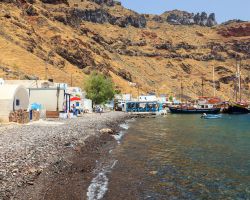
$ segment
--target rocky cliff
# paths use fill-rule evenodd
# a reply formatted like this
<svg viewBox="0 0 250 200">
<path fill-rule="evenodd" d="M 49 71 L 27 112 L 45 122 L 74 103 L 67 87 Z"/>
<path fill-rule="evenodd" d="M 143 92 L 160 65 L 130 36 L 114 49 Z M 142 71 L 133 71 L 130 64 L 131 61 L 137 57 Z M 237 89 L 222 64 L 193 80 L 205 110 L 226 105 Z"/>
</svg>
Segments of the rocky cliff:
<svg viewBox="0 0 250 200">
<path fill-rule="evenodd" d="M 211 27 L 217 25 L 217 24 L 214 13 L 209 14 L 209 15 L 205 12 L 195 14 L 193 13 L 189 13 L 184 11 L 174 10 L 175 11 L 166 12 L 161 15 L 162 20 L 174 25 L 195 25 L 206 26 Z"/>
<path fill-rule="evenodd" d="M 235 59 L 242 59 L 243 91 L 245 97 L 249 94 L 250 74 L 250 35 L 248 22 L 235 21 L 222 25 L 217 25 L 214 14 L 207 15 L 206 13 L 194 14 L 181 11 L 176 11 L 167 12 L 159 16 L 153 15 L 142 15 L 124 8 L 120 3 L 112 0 L 0 0 L 0 76 L 9 79 L 19 78 L 30 79 L 50 77 L 55 80 L 70 83 L 73 76 L 73 85 L 83 85 L 85 79 L 93 70 L 97 70 L 111 77 L 115 83 L 117 88 L 123 92 L 137 94 L 137 90 L 131 82 L 138 83 L 141 93 L 152 92 L 174 94 L 178 96 L 180 92 L 180 80 L 182 80 L 185 87 L 184 92 L 186 96 L 195 97 L 201 95 L 201 77 L 205 82 L 205 88 L 207 95 L 212 95 L 212 69 L 215 68 L 215 77 L 218 96 L 225 98 L 233 97 L 232 91 L 235 78 Z"/>
</svg>

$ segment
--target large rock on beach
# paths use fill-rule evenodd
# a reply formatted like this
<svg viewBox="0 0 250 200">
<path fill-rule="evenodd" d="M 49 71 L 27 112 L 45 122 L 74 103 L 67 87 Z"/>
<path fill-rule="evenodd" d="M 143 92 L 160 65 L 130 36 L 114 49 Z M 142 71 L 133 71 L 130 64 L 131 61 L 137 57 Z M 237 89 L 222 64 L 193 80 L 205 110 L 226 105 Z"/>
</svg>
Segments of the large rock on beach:
<svg viewBox="0 0 250 200">
<path fill-rule="evenodd" d="M 100 132 L 102 134 L 109 134 L 113 135 L 115 133 L 112 129 L 108 128 L 103 128 L 105 129 L 101 129 Z"/>
</svg>

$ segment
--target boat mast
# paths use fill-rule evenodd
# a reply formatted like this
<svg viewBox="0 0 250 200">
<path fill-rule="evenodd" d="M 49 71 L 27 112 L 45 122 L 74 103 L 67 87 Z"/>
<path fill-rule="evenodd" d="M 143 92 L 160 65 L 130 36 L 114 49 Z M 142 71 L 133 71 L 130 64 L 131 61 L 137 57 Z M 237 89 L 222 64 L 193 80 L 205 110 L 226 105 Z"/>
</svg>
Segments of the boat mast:
<svg viewBox="0 0 250 200">
<path fill-rule="evenodd" d="M 241 59 L 239 62 L 239 93 L 240 103 L 241 101 L 242 96 L 241 93 Z"/>
<path fill-rule="evenodd" d="M 237 58 L 236 61 L 236 79 L 234 81 L 234 88 L 235 98 L 235 102 L 237 102 L 238 98 L 238 92 L 237 85 L 238 71 L 238 67 Z"/>
<path fill-rule="evenodd" d="M 237 69 L 236 74 L 236 78 L 238 79 L 236 83 L 238 86 L 238 88 L 236 90 L 236 103 L 238 99 L 238 92 L 239 94 L 239 100 L 241 103 L 241 61 L 238 62 L 236 59 L 236 67 Z"/>
<path fill-rule="evenodd" d="M 215 69 L 213 65 L 213 94 L 215 98 L 215 91 L 216 93 L 215 86 Z"/>
</svg>

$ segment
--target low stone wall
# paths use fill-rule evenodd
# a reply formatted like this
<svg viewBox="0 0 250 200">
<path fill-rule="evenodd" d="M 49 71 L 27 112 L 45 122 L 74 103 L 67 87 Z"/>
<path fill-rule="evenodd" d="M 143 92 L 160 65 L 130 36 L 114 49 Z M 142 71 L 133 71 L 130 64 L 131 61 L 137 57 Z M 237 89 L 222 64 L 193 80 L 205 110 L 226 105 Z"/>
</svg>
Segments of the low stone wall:
<svg viewBox="0 0 250 200">
<path fill-rule="evenodd" d="M 22 124 L 29 123 L 30 121 L 30 112 L 26 111 L 27 110 L 23 110 L 19 109 L 21 110 L 15 111 L 10 112 L 9 117 L 9 122 L 14 122 Z M 32 121 L 38 121 L 40 118 L 40 112 L 35 110 L 32 110 Z"/>
<path fill-rule="evenodd" d="M 35 110 L 32 110 L 32 121 L 38 121 L 40 118 L 40 112 Z"/>
<path fill-rule="evenodd" d="M 18 123 L 23 124 L 30 122 L 30 116 L 29 112 L 19 109 L 21 110 L 15 111 L 10 112 L 9 117 L 9 122 L 14 122 Z"/>
</svg>

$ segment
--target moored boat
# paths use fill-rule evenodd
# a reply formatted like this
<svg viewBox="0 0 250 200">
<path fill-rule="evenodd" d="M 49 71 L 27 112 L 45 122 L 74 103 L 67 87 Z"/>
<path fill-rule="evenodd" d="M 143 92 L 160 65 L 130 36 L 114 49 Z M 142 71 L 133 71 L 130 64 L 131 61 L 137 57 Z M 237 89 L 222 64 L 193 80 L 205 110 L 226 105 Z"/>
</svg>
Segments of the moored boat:
<svg viewBox="0 0 250 200">
<path fill-rule="evenodd" d="M 173 107 L 169 107 L 171 113 L 180 114 L 204 114 L 202 113 L 211 114 L 216 114 L 220 113 L 220 108 L 189 108 Z"/>
<path fill-rule="evenodd" d="M 240 103 L 233 103 L 229 105 L 227 110 L 225 111 L 229 114 L 248 114 L 249 112 L 248 106 L 244 104 Z"/>
<path fill-rule="evenodd" d="M 245 114 L 249 113 L 249 109 L 248 106 L 249 106 L 246 102 L 242 101 L 242 97 L 241 92 L 242 91 L 241 84 L 241 60 L 236 60 L 236 69 L 237 67 L 236 73 L 236 77 L 235 77 L 237 81 L 235 81 L 235 102 L 229 102 L 228 107 L 225 111 L 229 114 Z M 238 98 L 239 96 L 239 100 L 238 102 Z"/>
<path fill-rule="evenodd" d="M 189 103 L 183 104 L 176 106 L 169 107 L 171 113 L 188 114 L 201 114 L 205 113 L 208 114 L 216 114 L 220 113 L 221 108 L 220 105 L 221 100 L 219 98 L 199 97 L 200 98 L 193 103 Z"/>
<path fill-rule="evenodd" d="M 203 114 L 201 117 L 201 118 L 206 119 L 218 119 L 222 117 L 221 115 L 214 114 L 210 114 L 206 115 L 208 114 Z"/>
</svg>

